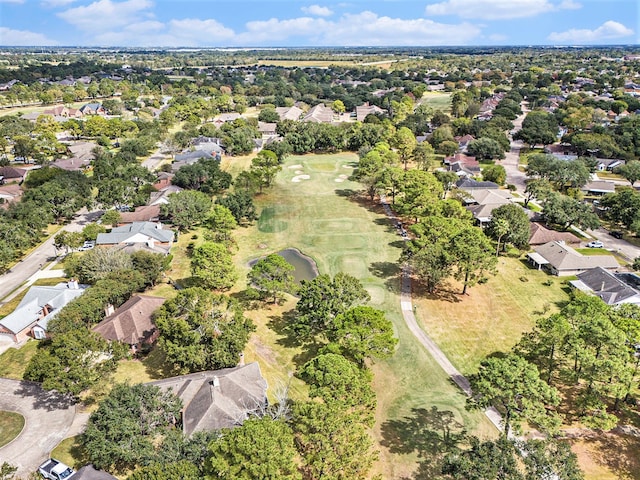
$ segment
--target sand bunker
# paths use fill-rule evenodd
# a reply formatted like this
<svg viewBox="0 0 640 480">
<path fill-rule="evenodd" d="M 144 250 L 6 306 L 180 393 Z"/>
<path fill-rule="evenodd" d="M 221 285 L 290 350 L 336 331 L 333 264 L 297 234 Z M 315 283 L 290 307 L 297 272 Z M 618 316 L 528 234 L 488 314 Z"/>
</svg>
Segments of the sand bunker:
<svg viewBox="0 0 640 480">
<path fill-rule="evenodd" d="M 301 165 L 292 165 L 287 167 L 290 169 L 300 169 L 304 167 Z"/>
<path fill-rule="evenodd" d="M 294 182 L 300 182 L 303 180 L 311 179 L 309 175 L 298 175 L 294 177 L 293 177 L 291 181 Z"/>
<path fill-rule="evenodd" d="M 344 182 L 344 179 L 342 178 L 337 178 L 333 181 L 340 183 L 340 182 Z"/>
<path fill-rule="evenodd" d="M 348 177 L 348 175 L 342 174 L 338 176 L 340 177 L 339 178 L 343 179 L 347 179 Z"/>
<path fill-rule="evenodd" d="M 351 165 L 344 165 L 341 167 L 348 169 L 354 169 L 355 167 Z"/>
<path fill-rule="evenodd" d="M 294 173 L 297 175 L 298 175 L 305 173 L 301 170 L 296 170 Z"/>
</svg>

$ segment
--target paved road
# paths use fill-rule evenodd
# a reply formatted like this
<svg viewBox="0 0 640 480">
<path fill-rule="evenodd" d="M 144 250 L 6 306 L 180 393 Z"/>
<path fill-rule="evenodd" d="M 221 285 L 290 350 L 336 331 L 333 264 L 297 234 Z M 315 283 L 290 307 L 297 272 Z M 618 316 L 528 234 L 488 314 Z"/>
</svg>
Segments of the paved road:
<svg viewBox="0 0 640 480">
<path fill-rule="evenodd" d="M 513 135 L 522 128 L 522 123 L 528 111 L 525 101 L 521 104 L 523 113 L 516 118 L 513 122 L 514 128 L 509 132 L 508 137 L 510 141 L 510 151 L 505 154 L 505 159 L 499 163 L 504 166 L 507 174 L 507 184 L 511 184 L 515 185 L 519 193 L 524 193 L 526 186 L 525 182 L 526 178 L 526 174 L 518 169 L 520 152 L 523 146 L 522 141 L 513 141 Z"/>
<path fill-rule="evenodd" d="M 142 162 L 142 165 L 151 171 L 155 171 L 158 167 L 164 160 L 168 158 L 168 155 L 161 153 L 164 149 L 164 147 L 160 147 L 147 159 Z"/>
<path fill-rule="evenodd" d="M 468 396 L 472 395 L 470 384 L 467 378 L 458 371 L 438 346 L 418 324 L 413 311 L 411 276 L 411 268 L 407 265 L 402 266 L 401 293 L 401 310 L 406 324 L 409 329 L 416 338 L 425 348 L 445 372 L 461 389 Z M 498 430 L 502 431 L 502 418 L 499 412 L 493 408 L 485 409 L 485 414 Z M 381 202 L 388 217 L 389 217 L 395 225 L 399 220 L 392 211 L 389 206 L 384 195 L 381 195 Z M 409 238 L 403 236 L 406 242 Z"/>
<path fill-rule="evenodd" d="M 19 436 L 10 443 L 0 449 L 0 462 L 6 461 L 18 467 L 17 476 L 25 478 L 37 469 L 39 465 L 49 457 L 51 451 L 57 446 L 60 441 L 69 436 L 76 435 L 84 429 L 88 416 L 84 414 L 76 414 L 75 405 L 54 392 L 44 391 L 37 383 L 5 379 L 0 378 L 0 410 L 18 412 L 25 418 L 25 426 Z"/>
<path fill-rule="evenodd" d="M 46 264 L 56 258 L 57 254 L 53 244 L 55 239 L 51 236 L 26 257 L 15 265 L 10 271 L 0 276 L 0 300 L 4 301 L 5 297 L 14 290 L 21 285 L 41 269 L 41 266 Z M 85 210 L 79 213 L 73 221 L 63 227 L 63 230 L 70 231 L 80 231 L 86 224 L 96 220 L 102 212 L 98 211 L 88 212 Z"/>
</svg>

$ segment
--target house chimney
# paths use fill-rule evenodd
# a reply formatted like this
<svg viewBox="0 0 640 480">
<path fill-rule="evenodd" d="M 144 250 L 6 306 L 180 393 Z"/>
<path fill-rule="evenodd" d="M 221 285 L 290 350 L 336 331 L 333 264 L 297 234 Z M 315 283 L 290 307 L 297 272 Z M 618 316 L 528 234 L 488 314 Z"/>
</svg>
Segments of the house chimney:
<svg viewBox="0 0 640 480">
<path fill-rule="evenodd" d="M 78 289 L 79 287 L 77 279 L 73 278 L 71 278 L 68 282 L 67 287 L 70 289 Z"/>
<path fill-rule="evenodd" d="M 219 377 L 215 376 L 213 378 L 212 384 L 214 388 L 216 387 L 220 387 Z"/>
<path fill-rule="evenodd" d="M 107 317 L 113 314 L 115 310 L 113 305 L 109 303 L 110 304 L 107 304 L 104 311 L 105 311 L 105 316 L 107 316 Z"/>
<path fill-rule="evenodd" d="M 158 230 L 162 230 L 162 224 L 161 222 L 157 222 L 156 225 L 155 229 L 156 228 Z"/>
<path fill-rule="evenodd" d="M 239 357 L 239 361 L 238 366 L 244 366 L 245 364 L 244 353 L 242 352 L 240 352 Z"/>
<path fill-rule="evenodd" d="M 604 291 L 605 285 L 605 281 L 603 280 L 601 284 L 601 286 L 600 291 Z"/>
</svg>

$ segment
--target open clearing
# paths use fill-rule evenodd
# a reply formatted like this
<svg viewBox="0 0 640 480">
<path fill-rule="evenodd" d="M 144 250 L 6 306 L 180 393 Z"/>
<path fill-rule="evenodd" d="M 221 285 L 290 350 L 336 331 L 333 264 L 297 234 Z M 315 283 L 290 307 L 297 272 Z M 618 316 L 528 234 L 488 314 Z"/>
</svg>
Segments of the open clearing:
<svg viewBox="0 0 640 480">
<path fill-rule="evenodd" d="M 362 187 L 346 179 L 338 185 L 335 181 L 358 157 L 354 154 L 295 156 L 288 158 L 272 189 L 257 200 L 259 207 L 265 207 L 255 225 L 235 232 L 239 250 L 235 258 L 242 277 L 247 273 L 249 260 L 293 246 L 315 260 L 321 273 L 334 274 L 343 271 L 359 278 L 372 297 L 371 305 L 384 311 L 395 326 L 400 342 L 395 356 L 389 360 L 376 362 L 372 367 L 375 375 L 374 384 L 378 397 L 377 419 L 374 434 L 382 453 L 375 471 L 387 479 L 405 478 L 412 474 L 419 459 L 418 443 L 408 431 L 417 427 L 416 412 L 420 409 L 452 412 L 455 418 L 464 423 L 469 431 L 485 437 L 498 433 L 483 415 L 465 411 L 465 396 L 450 383 L 446 375 L 417 342 L 406 327 L 400 313 L 399 302 L 399 273 L 397 265 L 402 243 L 381 208 L 356 194 Z M 270 386 L 291 381 L 291 397 L 296 398 L 304 393 L 304 385 L 289 375 L 313 354 L 293 345 L 282 331 L 283 313 L 294 307 L 294 300 L 290 299 L 286 304 L 247 312 L 257 324 L 257 334 L 253 336 L 245 357 L 247 361 L 259 360 Z M 296 173 L 287 166 L 295 166 L 313 174 L 309 180 L 297 183 L 290 181 Z M 402 439 L 406 448 L 398 449 L 398 439 Z"/>
<path fill-rule="evenodd" d="M 567 287 L 562 279 L 550 276 L 543 272 L 529 268 L 525 262 L 516 258 L 500 257 L 496 275 L 490 276 L 487 283 L 470 287 L 466 296 L 459 295 L 463 287 L 453 280 L 433 296 L 418 290 L 413 298 L 417 306 L 417 318 L 451 361 L 465 375 L 473 373 L 482 359 L 493 352 L 509 350 L 520 338 L 522 333 L 531 329 L 538 317 L 556 312 L 561 305 L 569 299 Z"/>
</svg>

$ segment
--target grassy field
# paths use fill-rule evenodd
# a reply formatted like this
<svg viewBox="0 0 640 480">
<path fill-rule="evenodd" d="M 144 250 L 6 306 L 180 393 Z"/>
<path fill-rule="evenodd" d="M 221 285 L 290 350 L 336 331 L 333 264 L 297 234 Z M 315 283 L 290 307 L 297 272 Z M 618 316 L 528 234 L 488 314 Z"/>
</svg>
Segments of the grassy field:
<svg viewBox="0 0 640 480">
<path fill-rule="evenodd" d="M 0 447 L 6 445 L 18 436 L 24 427 L 25 421 L 23 416 L 14 412 L 0 411 Z"/>
<path fill-rule="evenodd" d="M 236 234 L 239 249 L 235 259 L 242 276 L 248 272 L 250 260 L 287 247 L 295 247 L 315 260 L 321 273 L 336 274 L 341 270 L 359 278 L 370 294 L 374 307 L 384 310 L 393 322 L 400 341 L 397 353 L 391 360 L 374 363 L 375 385 L 378 396 L 377 420 L 374 434 L 382 453 L 375 470 L 387 479 L 405 478 L 415 470 L 419 454 L 419 439 L 410 434 L 411 429 L 426 428 L 422 423 L 425 419 L 418 413 L 421 409 L 438 412 L 449 411 L 472 432 L 485 436 L 495 435 L 495 430 L 482 415 L 464 410 L 465 398 L 449 381 L 444 373 L 423 350 L 405 326 L 399 309 L 397 260 L 400 254 L 401 242 L 381 210 L 356 194 L 360 186 L 347 180 L 357 159 L 355 154 L 312 155 L 289 157 L 273 188 L 257 201 L 263 212 L 254 226 L 239 230 Z M 258 360 L 270 386 L 291 382 L 291 396 L 295 398 L 304 394 L 304 387 L 290 374 L 314 353 L 297 348 L 282 331 L 282 325 L 286 320 L 285 312 L 294 306 L 290 299 L 286 305 L 247 312 L 257 324 L 257 334 L 253 336 L 246 354 L 246 361 Z M 309 175 L 310 179 L 299 179 L 300 174 Z"/>
<path fill-rule="evenodd" d="M 465 374 L 474 372 L 482 358 L 494 352 L 509 350 L 519 339 L 522 333 L 531 329 L 537 317 L 557 311 L 559 305 L 568 300 L 567 288 L 562 280 L 530 268 L 523 260 L 500 256 L 496 275 L 490 277 L 486 284 L 473 286 L 468 291 L 468 295 L 460 296 L 461 286 L 452 280 L 445 288 L 433 295 L 418 291 L 416 296 L 418 317 L 426 330 L 439 345 L 451 361 Z"/>
<path fill-rule="evenodd" d="M 434 92 L 426 92 L 423 96 L 420 102 L 426 104 L 431 107 L 435 110 L 440 110 L 449 113 L 451 106 L 451 97 L 450 93 Z"/>
</svg>

